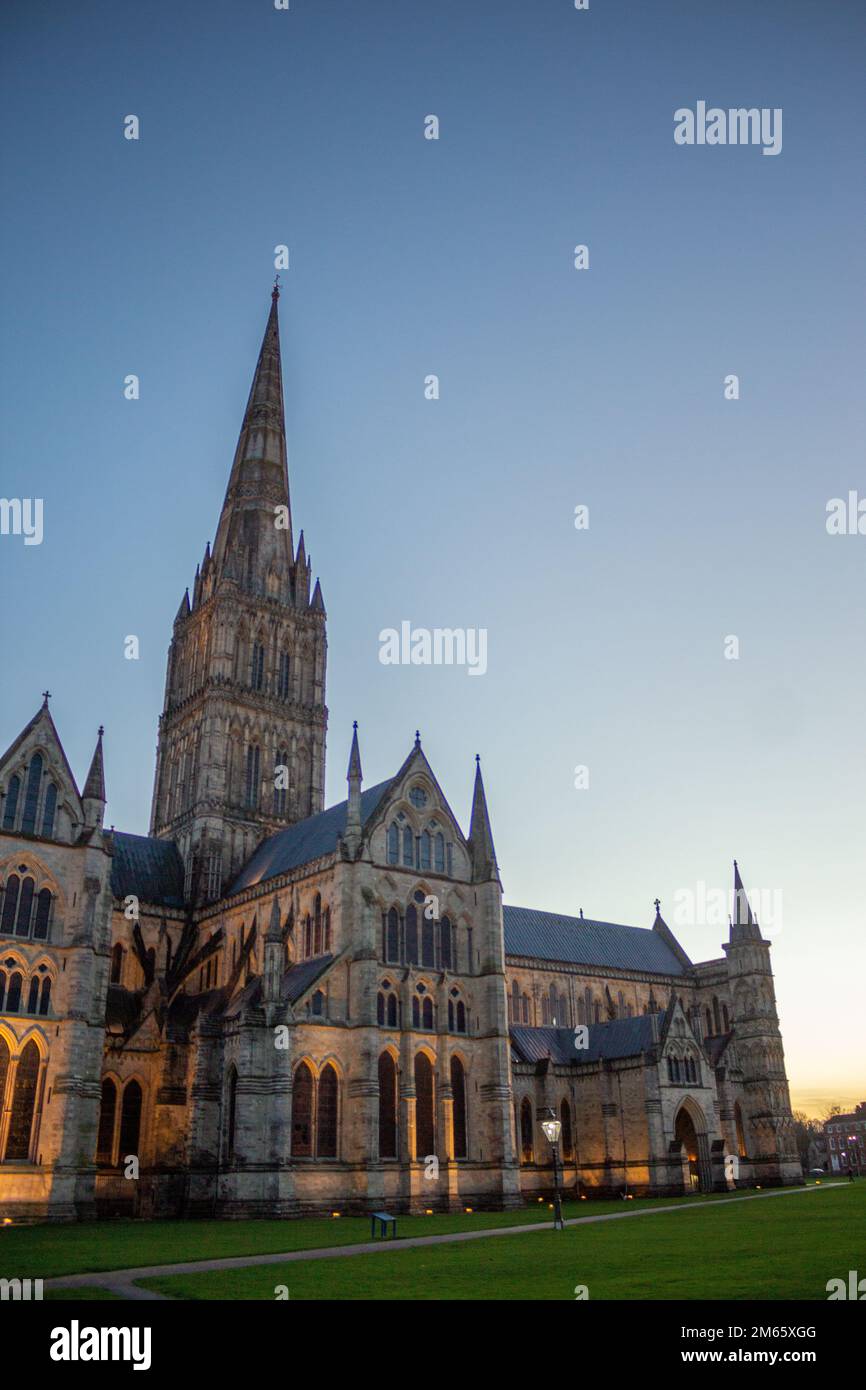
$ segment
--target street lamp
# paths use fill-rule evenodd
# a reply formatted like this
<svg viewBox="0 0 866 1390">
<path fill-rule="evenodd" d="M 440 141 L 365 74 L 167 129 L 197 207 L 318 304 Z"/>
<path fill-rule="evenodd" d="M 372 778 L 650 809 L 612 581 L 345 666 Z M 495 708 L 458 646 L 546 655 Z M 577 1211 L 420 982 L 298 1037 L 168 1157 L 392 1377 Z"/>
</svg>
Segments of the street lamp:
<svg viewBox="0 0 866 1390">
<path fill-rule="evenodd" d="M 562 1128 L 561 1121 L 557 1118 L 554 1110 L 550 1109 L 547 1113 L 547 1118 L 542 1121 L 542 1129 L 551 1146 L 554 1172 L 554 1229 L 564 1229 L 564 1225 L 559 1188 L 557 1160 L 559 1142 Z"/>
</svg>

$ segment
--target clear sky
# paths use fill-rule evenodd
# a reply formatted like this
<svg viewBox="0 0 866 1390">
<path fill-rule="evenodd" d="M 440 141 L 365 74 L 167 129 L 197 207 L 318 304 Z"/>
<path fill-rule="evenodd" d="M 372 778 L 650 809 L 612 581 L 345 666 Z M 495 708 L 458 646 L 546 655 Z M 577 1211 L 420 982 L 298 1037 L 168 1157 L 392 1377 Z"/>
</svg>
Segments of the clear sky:
<svg viewBox="0 0 866 1390">
<path fill-rule="evenodd" d="M 866 488 L 864 461 L 864 9 L 859 0 L 739 0 L 723 5 L 597 0 L 583 13 L 566 0 L 293 0 L 287 13 L 265 0 L 192 0 L 144 4 L 7 1 L 3 16 L 2 495 L 44 499 L 44 543 L 0 535 L 2 651 L 0 743 L 11 742 L 50 686 L 54 716 L 76 775 L 83 780 L 98 724 L 105 723 L 109 823 L 146 833 L 167 646 L 178 603 L 215 528 L 269 301 L 275 245 L 290 246 L 281 313 L 292 502 L 328 606 L 329 802 L 342 798 L 352 719 L 358 719 L 368 784 L 396 771 L 420 727 L 426 753 L 465 828 L 476 752 L 481 754 L 507 902 L 650 926 L 655 898 L 694 960 L 719 957 L 722 929 L 674 917 L 685 892 L 728 890 L 735 855 L 749 888 L 784 907 L 772 954 L 795 1107 L 864 1099 L 864 872 L 866 535 L 828 536 L 826 502 Z M 381 665 L 377 634 L 401 623 L 488 630 L 488 671 Z M 783 148 L 675 145 L 673 112 L 697 104 L 783 108 Z M 140 376 L 140 400 L 123 399 L 126 374 Z M 575 244 L 589 245 L 590 269 L 573 269 Z M 140 637 L 140 661 L 123 659 L 126 635 Z M 122 138 L 126 115 L 140 117 L 140 140 Z M 440 400 L 424 399 L 424 377 L 440 376 Z M 727 374 L 740 376 L 740 400 L 723 398 Z M 439 141 L 423 138 L 428 114 L 440 118 Z M 576 505 L 589 506 L 589 530 L 574 529 Z M 575 789 L 575 765 L 589 768 L 589 788 Z"/>
</svg>

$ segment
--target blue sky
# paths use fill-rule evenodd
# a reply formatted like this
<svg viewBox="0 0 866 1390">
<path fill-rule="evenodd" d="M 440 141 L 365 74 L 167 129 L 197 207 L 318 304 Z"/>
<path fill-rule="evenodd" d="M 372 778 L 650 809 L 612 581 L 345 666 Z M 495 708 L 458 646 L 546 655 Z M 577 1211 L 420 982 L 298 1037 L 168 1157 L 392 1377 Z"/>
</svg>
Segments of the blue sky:
<svg viewBox="0 0 866 1390">
<path fill-rule="evenodd" d="M 44 544 L 0 536 L 3 651 L 0 742 L 10 743 L 50 685 L 53 712 L 75 772 L 83 779 L 98 723 L 105 723 L 110 822 L 146 832 L 171 620 L 216 523 L 269 302 L 275 245 L 289 244 L 281 313 L 292 501 L 329 608 L 329 801 L 342 797 L 352 719 L 358 718 L 367 781 L 390 775 L 407 753 L 416 728 L 457 814 L 467 823 L 475 752 L 481 752 L 507 901 L 645 925 L 690 887 L 727 888 L 735 854 L 749 887 L 783 893 L 784 921 L 772 951 L 795 1103 L 862 1099 L 863 840 L 866 536 L 827 536 L 826 502 L 866 486 L 863 459 L 863 66 L 866 14 L 860 3 L 738 2 L 719 7 L 593 0 L 585 13 L 560 0 L 417 4 L 291 2 L 188 3 L 6 5 L 4 17 L 2 456 L 2 495 L 44 498 Z M 697 103 L 783 108 L 783 152 L 771 159 L 753 147 L 677 147 L 672 113 Z M 381 666 L 377 634 L 407 618 L 417 626 L 486 627 L 489 671 Z M 676 927 L 695 960 L 721 955 L 717 927 Z M 590 246 L 590 270 L 573 269 L 574 244 Z M 141 400 L 123 400 L 126 374 L 140 376 Z M 139 635 L 141 660 L 123 660 L 123 638 Z M 740 400 L 723 399 L 726 374 L 740 376 Z M 590 506 L 590 530 L 573 528 L 575 505 Z M 440 140 L 423 139 L 424 116 L 439 116 Z M 141 120 L 140 141 L 122 138 L 128 113 Z M 424 400 L 427 374 L 440 376 L 440 400 Z M 573 788 L 575 765 L 589 767 L 589 789 Z M 723 658 L 727 635 L 739 637 L 740 660 Z"/>
</svg>

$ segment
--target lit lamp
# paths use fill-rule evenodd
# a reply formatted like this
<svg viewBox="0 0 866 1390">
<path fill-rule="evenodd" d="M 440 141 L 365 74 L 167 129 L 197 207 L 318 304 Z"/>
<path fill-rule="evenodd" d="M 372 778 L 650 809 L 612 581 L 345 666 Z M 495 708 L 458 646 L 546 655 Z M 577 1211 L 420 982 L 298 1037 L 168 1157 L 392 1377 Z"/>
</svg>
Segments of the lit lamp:
<svg viewBox="0 0 866 1390">
<path fill-rule="evenodd" d="M 551 1146 L 554 1172 L 554 1229 L 564 1229 L 558 1178 L 558 1168 L 557 1164 L 558 1148 L 562 1128 L 561 1121 L 556 1117 L 555 1113 L 552 1109 L 548 1111 L 548 1117 L 542 1121 L 541 1127 Z"/>
</svg>

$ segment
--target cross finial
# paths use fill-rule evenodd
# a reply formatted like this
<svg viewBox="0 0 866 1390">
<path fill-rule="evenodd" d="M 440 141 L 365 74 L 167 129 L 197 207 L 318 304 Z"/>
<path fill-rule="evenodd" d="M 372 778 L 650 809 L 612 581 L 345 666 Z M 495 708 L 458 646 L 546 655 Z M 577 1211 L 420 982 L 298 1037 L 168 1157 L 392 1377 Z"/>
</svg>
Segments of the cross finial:
<svg viewBox="0 0 866 1390">
<path fill-rule="evenodd" d="M 279 273 L 276 274 L 272 293 L 272 300 L 274 301 L 278 300 L 280 292 L 279 285 Z"/>
<path fill-rule="evenodd" d="M 50 690 L 46 689 L 46 690 L 42 692 L 43 698 L 43 708 L 47 708 L 48 704 L 51 694 Z"/>
<path fill-rule="evenodd" d="M 654 905 L 656 909 L 657 916 L 660 915 L 660 899 L 657 897 L 654 901 Z"/>
<path fill-rule="evenodd" d="M 102 738 L 104 734 L 104 726 L 100 725 L 98 729 L 98 738 Z"/>
<path fill-rule="evenodd" d="M 420 731 L 416 729 L 415 734 L 415 746 L 420 747 L 421 738 L 420 735 Z"/>
</svg>

